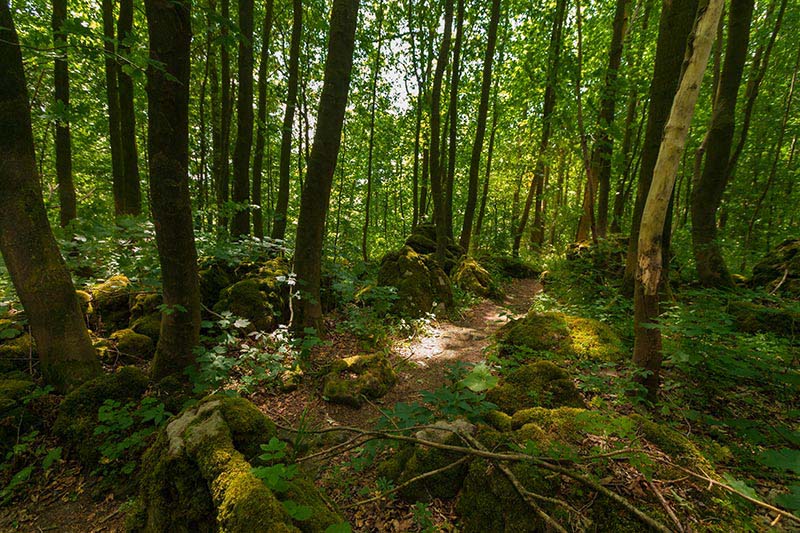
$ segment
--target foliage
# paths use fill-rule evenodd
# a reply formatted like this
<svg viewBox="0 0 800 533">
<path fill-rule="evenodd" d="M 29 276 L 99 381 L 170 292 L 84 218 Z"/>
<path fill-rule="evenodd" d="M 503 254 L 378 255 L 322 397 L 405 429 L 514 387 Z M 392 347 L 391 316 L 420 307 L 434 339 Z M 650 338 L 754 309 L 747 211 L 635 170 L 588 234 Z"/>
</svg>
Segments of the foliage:
<svg viewBox="0 0 800 533">
<path fill-rule="evenodd" d="M 263 481 L 270 490 L 281 493 L 289 491 L 289 483 L 299 472 L 297 465 L 293 464 L 288 465 L 278 460 L 286 458 L 286 451 L 287 443 L 281 441 L 273 436 L 268 443 L 260 445 L 262 453 L 257 459 L 269 465 L 253 467 L 252 471 L 255 476 Z M 291 500 L 285 500 L 282 503 L 289 516 L 298 521 L 308 520 L 311 516 L 312 508 L 306 505 L 301 505 Z"/>
</svg>

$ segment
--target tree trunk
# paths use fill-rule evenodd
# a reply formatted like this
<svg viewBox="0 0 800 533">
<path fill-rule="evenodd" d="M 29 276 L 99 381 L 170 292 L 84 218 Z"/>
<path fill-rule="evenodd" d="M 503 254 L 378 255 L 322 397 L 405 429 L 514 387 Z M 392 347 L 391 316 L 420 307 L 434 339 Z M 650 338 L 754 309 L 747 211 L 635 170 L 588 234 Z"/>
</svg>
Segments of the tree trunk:
<svg viewBox="0 0 800 533">
<path fill-rule="evenodd" d="M 134 104 L 134 87 L 132 79 L 120 65 L 118 60 L 117 68 L 120 118 L 120 136 L 121 158 L 123 181 L 122 187 L 123 205 L 123 214 L 137 216 L 141 213 L 141 198 L 140 179 L 138 165 L 138 153 L 136 141 L 136 124 Z M 129 62 L 134 17 L 133 0 L 120 0 L 120 8 L 118 22 L 118 54 L 120 59 Z"/>
<path fill-rule="evenodd" d="M 67 0 L 53 0 L 52 26 L 54 45 L 56 55 L 54 63 L 54 89 L 55 103 L 63 115 L 56 120 L 55 134 L 56 170 L 60 209 L 60 223 L 63 228 L 77 216 L 77 206 L 76 195 L 72 173 L 72 154 L 69 116 L 70 110 L 67 33 L 62 29 L 66 18 L 67 6 Z"/>
<path fill-rule="evenodd" d="M 495 92 L 495 100 L 493 104 L 492 119 L 492 123 L 488 148 L 486 166 L 480 205 L 478 215 L 475 226 L 474 235 L 471 241 L 473 253 L 476 253 L 479 249 L 483 225 L 489 193 L 490 180 L 494 150 L 498 118 L 497 113 L 496 98 L 497 94 Z"/>
<path fill-rule="evenodd" d="M 279 186 L 271 236 L 274 240 L 284 240 L 286 231 L 290 191 L 291 151 L 293 128 L 298 88 L 300 43 L 302 35 L 302 26 L 303 10 L 301 0 L 293 0 L 293 19 L 290 48 L 287 93 L 282 131 L 279 167 Z"/>
<path fill-rule="evenodd" d="M 635 201 L 623 283 L 623 292 L 632 296 L 637 265 L 637 251 L 639 230 L 642 214 L 649 190 L 664 129 L 681 75 L 681 67 L 688 36 L 691 32 L 699 0 L 663 0 L 660 20 L 653 75 L 650 87 L 650 98 L 638 180 L 636 201 Z"/>
<path fill-rule="evenodd" d="M 112 169 L 112 186 L 116 216 L 125 215 L 124 172 L 122 155 L 120 107 L 118 84 L 118 64 L 115 58 L 116 54 L 114 23 L 114 0 L 102 0 L 102 8 L 104 43 L 104 53 L 106 90 Z"/>
<path fill-rule="evenodd" d="M 188 174 L 190 59 L 191 25 L 190 3 L 186 0 L 145 0 L 145 7 L 149 30 L 149 45 L 151 64 L 147 70 L 149 176 L 151 204 L 162 276 L 163 310 L 160 335 L 151 369 L 154 380 L 183 372 L 186 367 L 194 362 L 193 350 L 199 341 L 200 317 L 200 296 Z"/>
<path fill-rule="evenodd" d="M 383 5 L 381 1 L 378 7 L 377 19 L 376 23 L 378 28 L 377 47 L 371 83 L 370 118 L 368 148 L 367 177 L 365 205 L 365 215 L 364 224 L 362 230 L 362 240 L 361 245 L 362 257 L 365 262 L 369 261 L 368 239 L 372 190 L 374 144 L 375 134 L 376 100 L 377 100 L 377 84 L 380 72 L 382 47 L 383 41 Z"/>
<path fill-rule="evenodd" d="M 262 205 L 262 185 L 264 152 L 266 141 L 267 98 L 268 76 L 267 70 L 270 59 L 270 47 L 273 19 L 274 0 L 267 0 L 263 24 L 262 43 L 258 74 L 258 110 L 256 134 L 255 151 L 253 158 L 252 185 L 253 225 L 253 233 L 256 238 L 263 239 L 264 235 L 264 223 Z"/>
<path fill-rule="evenodd" d="M 10 277 L 27 316 L 39 355 L 43 380 L 61 392 L 66 392 L 101 373 L 101 368 L 87 331 L 72 281 L 50 228 L 41 191 L 41 183 L 37 172 L 28 96 L 20 46 L 8 3 L 3 0 L 0 4 L 0 83 L 0 192 L 0 248 Z"/>
<path fill-rule="evenodd" d="M 420 187 L 419 216 L 419 223 L 425 220 L 427 214 L 428 202 L 428 186 L 430 162 L 429 164 L 430 155 L 429 148 L 424 148 L 422 156 L 422 175 Z"/>
<path fill-rule="evenodd" d="M 320 287 L 324 228 L 334 174 L 339 151 L 352 70 L 355 35 L 358 14 L 359 0 L 334 0 L 331 15 L 329 40 L 323 84 L 313 144 L 310 155 L 305 186 L 302 191 L 295 252 L 295 266 L 299 289 L 302 294 L 294 329 L 314 328 L 317 332 L 322 330 L 322 314 Z"/>
<path fill-rule="evenodd" d="M 230 20 L 230 0 L 221 0 L 220 68 L 220 128 L 219 151 L 218 158 L 215 153 L 215 172 L 216 196 L 218 212 L 218 232 L 223 235 L 228 228 L 228 203 L 230 196 L 230 185 L 229 181 L 230 167 L 229 155 L 230 151 L 230 133 L 232 109 L 230 58 L 228 41 Z"/>
<path fill-rule="evenodd" d="M 647 390 L 648 397 L 653 403 L 656 399 L 659 383 L 659 374 L 663 357 L 660 330 L 653 326 L 659 314 L 659 291 L 662 285 L 662 241 L 677 171 L 681 159 L 703 77 L 707 64 L 724 0 L 708 0 L 707 6 L 699 12 L 696 24 L 687 46 L 685 68 L 669 114 L 642 217 L 639 235 L 635 297 L 635 340 L 633 362 L 643 371 L 640 380 Z"/>
<path fill-rule="evenodd" d="M 469 173 L 469 179 L 467 201 L 464 214 L 464 219 L 460 239 L 460 245 L 465 251 L 469 251 L 472 234 L 474 215 L 477 199 L 481 154 L 483 149 L 492 81 L 492 66 L 497 38 L 497 34 L 500 12 L 500 0 L 492 0 L 492 5 L 488 33 L 488 41 L 483 65 L 481 94 L 478 111 L 475 140 L 473 145 Z M 494 134 L 494 127 L 490 133 Z"/>
<path fill-rule="evenodd" d="M 453 239 L 454 232 L 453 211 L 453 200 L 457 154 L 458 104 L 458 94 L 460 83 L 461 61 L 461 53 L 464 29 L 465 7 L 465 0 L 457 0 L 456 35 L 453 52 L 452 74 L 450 88 L 450 94 L 448 111 L 449 121 L 448 166 L 446 181 L 443 183 L 445 198 L 447 233 L 448 239 Z"/>
<path fill-rule="evenodd" d="M 734 136 L 737 98 L 747 56 L 751 23 L 754 7 L 754 0 L 731 0 L 728 22 L 728 33 L 724 63 L 714 104 L 713 116 L 705 146 L 705 167 L 694 187 L 691 201 L 692 235 L 693 250 L 700 283 L 706 287 L 732 287 L 733 283 L 725 263 L 717 237 L 717 214 L 727 182 L 727 169 Z"/>
<path fill-rule="evenodd" d="M 233 159 L 233 182 L 232 199 L 237 205 L 231 224 L 231 236 L 235 238 L 250 235 L 250 215 L 249 202 L 250 196 L 249 169 L 253 135 L 253 30 L 253 0 L 238 0 L 239 31 L 240 30 L 238 53 L 238 77 L 239 83 L 237 105 L 237 131 Z"/>
</svg>

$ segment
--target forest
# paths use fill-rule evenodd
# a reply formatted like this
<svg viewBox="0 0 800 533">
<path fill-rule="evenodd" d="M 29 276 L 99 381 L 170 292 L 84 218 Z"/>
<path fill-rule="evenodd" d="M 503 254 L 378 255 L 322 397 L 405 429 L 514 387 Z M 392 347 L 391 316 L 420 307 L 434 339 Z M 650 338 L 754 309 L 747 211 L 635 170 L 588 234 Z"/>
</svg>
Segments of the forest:
<svg viewBox="0 0 800 533">
<path fill-rule="evenodd" d="M 457 532 L 800 532 L 800 93 L 800 5 L 790 0 L 0 0 L 0 532 L 238 533 Z"/>
</svg>

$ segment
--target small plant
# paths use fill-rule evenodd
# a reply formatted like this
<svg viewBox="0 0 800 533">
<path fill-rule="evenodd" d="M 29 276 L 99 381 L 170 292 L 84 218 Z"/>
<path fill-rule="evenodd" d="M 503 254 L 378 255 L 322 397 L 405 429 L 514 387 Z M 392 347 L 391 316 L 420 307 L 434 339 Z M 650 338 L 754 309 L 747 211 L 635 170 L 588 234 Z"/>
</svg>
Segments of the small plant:
<svg viewBox="0 0 800 533">
<path fill-rule="evenodd" d="M 416 502 L 412 508 L 412 515 L 414 522 L 423 533 L 434 533 L 436 530 L 432 513 L 425 502 Z"/>
<path fill-rule="evenodd" d="M 298 466 L 293 464 L 288 465 L 284 462 L 277 462 L 286 457 L 287 443 L 281 441 L 273 436 L 269 442 L 260 446 L 263 453 L 259 456 L 259 460 L 269 464 L 265 466 L 257 466 L 252 469 L 253 475 L 262 480 L 270 490 L 280 493 L 286 492 L 289 488 L 289 483 L 298 473 Z M 312 510 L 309 506 L 301 505 L 292 500 L 283 500 L 282 504 L 287 513 L 294 519 L 300 521 L 306 520 L 311 517 Z"/>
</svg>

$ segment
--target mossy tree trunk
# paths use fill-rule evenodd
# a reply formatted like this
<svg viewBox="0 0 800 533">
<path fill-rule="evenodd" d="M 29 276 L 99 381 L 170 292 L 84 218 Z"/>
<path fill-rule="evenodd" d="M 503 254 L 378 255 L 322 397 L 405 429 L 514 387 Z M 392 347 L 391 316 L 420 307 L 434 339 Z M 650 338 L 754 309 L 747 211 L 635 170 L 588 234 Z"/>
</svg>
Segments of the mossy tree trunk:
<svg viewBox="0 0 800 533">
<path fill-rule="evenodd" d="M 53 38 L 56 56 L 54 62 L 54 95 L 56 104 L 64 115 L 57 119 L 55 129 L 56 171 L 60 209 L 60 223 L 63 228 L 77 216 L 76 194 L 72 174 L 72 152 L 69 119 L 70 108 L 67 34 L 63 28 L 66 19 L 67 5 L 67 0 L 53 0 L 52 24 Z"/>
<path fill-rule="evenodd" d="M 317 125 L 308 163 L 307 177 L 302 191 L 295 252 L 295 268 L 302 297 L 296 318 L 295 327 L 301 330 L 309 326 L 321 331 L 322 315 L 320 288 L 324 228 L 330 197 L 332 182 L 341 143 L 341 137 L 349 91 L 359 5 L 359 0 L 334 0 L 331 14 L 329 39 L 322 91 L 317 118 Z"/>
<path fill-rule="evenodd" d="M 71 278 L 50 228 L 41 191 L 41 183 L 37 172 L 28 95 L 19 42 L 8 3 L 4 0 L 0 2 L 0 82 L 0 213 L 0 249 L 18 296 L 26 312 L 39 354 L 43 379 L 63 393 L 101 373 L 101 368 L 87 330 Z"/>
<path fill-rule="evenodd" d="M 194 361 L 193 350 L 199 339 L 200 317 L 200 296 L 189 187 L 188 164 L 189 131 L 188 126 L 191 28 L 190 5 L 187 0 L 146 0 L 145 5 L 149 29 L 150 57 L 152 62 L 147 71 L 148 113 L 148 138 L 151 203 L 162 275 L 163 298 L 165 309 L 162 316 L 161 331 L 152 366 L 152 374 L 156 379 L 181 372 Z"/>
<path fill-rule="evenodd" d="M 141 196 L 140 179 L 138 165 L 138 153 L 136 141 L 136 124 L 134 102 L 134 87 L 133 80 L 119 64 L 117 69 L 120 121 L 120 135 L 121 161 L 123 176 L 122 194 L 123 198 L 123 214 L 138 216 L 141 212 Z M 118 54 L 120 58 L 127 60 L 131 52 L 131 42 L 133 29 L 134 13 L 133 0 L 120 0 L 120 5 L 117 30 L 119 42 L 118 47 Z"/>
<path fill-rule="evenodd" d="M 236 238 L 250 234 L 250 213 L 249 202 L 250 196 L 249 169 L 253 135 L 253 25 L 253 0 L 239 0 L 238 6 L 239 26 L 238 78 L 239 82 L 237 105 L 237 134 L 233 157 L 233 181 L 232 200 L 238 205 L 231 224 L 231 236 Z"/>
<path fill-rule="evenodd" d="M 290 189 L 292 135 L 298 88 L 300 44 L 303 27 L 302 23 L 303 9 L 301 0 L 293 0 L 293 18 L 289 58 L 289 66 L 287 92 L 282 131 L 279 167 L 279 184 L 276 207 L 274 215 L 271 238 L 282 241 L 285 237 L 288 215 L 288 209 Z"/>
<path fill-rule="evenodd" d="M 456 36 L 453 49 L 453 60 L 451 70 L 450 94 L 448 112 L 449 129 L 448 144 L 448 163 L 446 179 L 443 183 L 445 198 L 447 239 L 453 239 L 454 234 L 453 227 L 453 200 L 457 155 L 458 107 L 458 95 L 460 83 L 461 67 L 461 55 L 464 30 L 465 4 L 464 0 L 457 0 L 456 15 Z"/>
<path fill-rule="evenodd" d="M 122 163 L 122 146 L 120 134 L 120 111 L 118 81 L 118 70 L 119 66 L 116 60 L 116 55 L 114 17 L 114 0 L 102 0 L 102 8 L 104 47 L 104 57 L 107 104 L 112 173 L 112 188 L 114 200 L 115 215 L 124 215 L 124 171 Z"/>
<path fill-rule="evenodd" d="M 274 1 L 267 0 L 262 31 L 262 45 L 259 64 L 258 78 L 259 82 L 258 91 L 258 106 L 256 128 L 256 140 L 254 150 L 252 176 L 253 231 L 253 235 L 261 240 L 264 236 L 264 223 L 262 205 L 262 187 L 264 151 L 266 142 L 267 98 L 267 89 L 268 85 L 267 70 L 270 59 Z"/>
<path fill-rule="evenodd" d="M 684 72 L 675 96 L 664 132 L 639 230 L 638 259 L 635 294 L 635 338 L 633 362 L 644 372 L 639 379 L 646 388 L 650 401 L 656 400 L 659 383 L 662 355 L 660 330 L 653 326 L 659 314 L 659 294 L 663 279 L 662 243 L 665 224 L 669 214 L 673 189 L 700 88 L 725 0 L 708 0 L 708 4 L 701 9 L 687 47 Z"/>
</svg>

